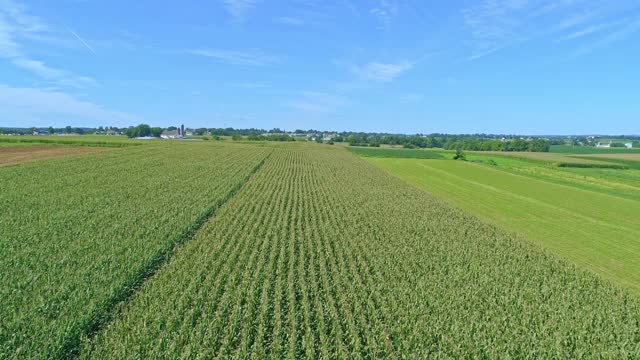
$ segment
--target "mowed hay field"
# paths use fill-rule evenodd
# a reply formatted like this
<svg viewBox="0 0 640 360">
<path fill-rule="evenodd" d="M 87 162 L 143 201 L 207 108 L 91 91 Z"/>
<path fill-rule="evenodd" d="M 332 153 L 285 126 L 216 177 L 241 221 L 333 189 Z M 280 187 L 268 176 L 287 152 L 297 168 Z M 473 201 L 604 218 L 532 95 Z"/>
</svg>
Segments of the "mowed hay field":
<svg viewBox="0 0 640 360">
<path fill-rule="evenodd" d="M 578 158 L 588 158 L 609 159 L 618 159 L 636 161 L 640 161 L 640 153 L 625 153 L 621 154 L 620 153 L 616 154 L 598 154 L 578 155 L 574 155 L 574 157 Z"/>
<path fill-rule="evenodd" d="M 315 144 L 166 144 L 122 149 L 80 158 L 55 159 L 0 169 L 0 180 L 12 183 L 12 195 L 2 194 L 2 300 L 1 357 L 164 358 L 277 358 L 288 357 L 333 358 L 520 357 L 603 357 L 620 358 L 640 356 L 640 302 L 637 295 L 580 269 L 526 241 L 486 223 L 389 174 L 339 147 Z M 45 193 L 46 199 L 33 198 L 34 188 L 57 189 Z M 44 176 L 54 171 L 65 176 Z"/>
<path fill-rule="evenodd" d="M 459 161 L 434 161 L 399 159 L 368 159 L 368 160 L 395 175 L 462 208 L 502 227 L 519 233 L 585 268 L 590 269 L 606 277 L 614 280 L 640 293 L 640 221 L 640 201 L 625 197 L 623 193 L 611 195 L 593 188 L 589 190 L 582 186 L 571 186 L 569 176 L 557 183 L 546 179 L 503 171 L 501 166 L 491 166 Z"/>
</svg>

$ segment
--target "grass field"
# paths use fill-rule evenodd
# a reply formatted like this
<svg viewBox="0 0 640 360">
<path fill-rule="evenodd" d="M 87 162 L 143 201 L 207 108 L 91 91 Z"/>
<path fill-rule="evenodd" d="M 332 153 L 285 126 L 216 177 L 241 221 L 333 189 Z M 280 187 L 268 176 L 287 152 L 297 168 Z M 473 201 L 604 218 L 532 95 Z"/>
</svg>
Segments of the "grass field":
<svg viewBox="0 0 640 360">
<path fill-rule="evenodd" d="M 634 161 L 640 161 L 640 153 L 618 153 L 614 154 L 599 154 L 581 155 L 577 155 L 573 157 L 600 159 L 607 160 L 615 159 Z"/>
<path fill-rule="evenodd" d="M 550 152 L 554 153 L 575 154 L 607 154 L 640 153 L 640 148 L 634 148 L 630 149 L 624 148 L 599 148 L 587 146 L 581 146 L 559 145 L 552 145 L 550 148 Z"/>
<path fill-rule="evenodd" d="M 496 156 L 506 156 L 523 160 L 529 160 L 559 167 L 588 168 L 603 168 L 622 169 L 626 168 L 626 165 L 619 163 L 609 161 L 609 159 L 602 158 L 580 157 L 568 154 L 551 153 L 541 152 L 469 152 L 469 154 L 478 155 L 482 157 L 487 155 Z"/>
<path fill-rule="evenodd" d="M 637 295 L 585 271 L 514 234 L 495 227 L 375 167 L 369 162 L 455 164 L 485 169 L 479 165 L 440 160 L 358 158 L 341 147 L 314 144 L 163 143 L 130 147 L 80 157 L 52 159 L 0 168 L 0 182 L 11 186 L 0 194 L 0 301 L 0 358 L 275 358 L 288 358 L 571 357 L 631 357 L 640 355 L 640 300 Z M 632 208 L 618 224 L 636 231 Z M 614 211 L 616 204 L 602 203 L 604 211 Z M 572 216 L 588 219 L 587 209 Z M 622 235 L 612 228 L 611 237 Z M 559 196 L 556 207 L 565 205 Z"/>
<path fill-rule="evenodd" d="M 501 170 L 503 166 L 491 167 L 466 162 L 393 159 L 368 159 L 373 163 L 395 175 L 462 208 L 502 227 L 519 233 L 543 245 L 552 251 L 582 266 L 640 292 L 640 239 L 637 235 L 640 231 L 640 202 L 623 196 L 612 196 L 594 189 L 588 190 L 579 183 L 572 187 L 569 176 L 556 181 L 547 179 L 559 173 L 529 176 Z M 535 169 L 534 165 L 528 164 L 529 169 Z M 636 194 L 640 188 L 634 187 Z"/>
</svg>

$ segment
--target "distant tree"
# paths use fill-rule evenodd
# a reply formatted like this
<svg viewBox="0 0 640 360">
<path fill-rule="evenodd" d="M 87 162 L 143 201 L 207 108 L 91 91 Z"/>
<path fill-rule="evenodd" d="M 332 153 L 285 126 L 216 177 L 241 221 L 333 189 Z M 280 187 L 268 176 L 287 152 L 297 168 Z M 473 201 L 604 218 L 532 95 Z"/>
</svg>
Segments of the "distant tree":
<svg viewBox="0 0 640 360">
<path fill-rule="evenodd" d="M 130 138 L 141 137 L 152 136 L 152 132 L 150 126 L 146 124 L 141 124 L 135 127 L 129 127 L 129 128 L 125 130 L 125 135 Z"/>
<path fill-rule="evenodd" d="M 461 147 L 460 147 L 456 149 L 456 153 L 453 158 L 455 160 L 459 160 L 466 161 L 466 156 L 463 151 Z"/>
<path fill-rule="evenodd" d="M 159 127 L 153 127 L 151 128 L 150 129 L 150 136 L 155 137 L 160 137 L 160 136 L 163 131 L 163 129 Z"/>
<path fill-rule="evenodd" d="M 55 131 L 54 132 L 54 128 L 50 126 L 48 129 L 48 133 L 49 135 L 53 135 Z"/>
<path fill-rule="evenodd" d="M 233 136 L 232 134 L 232 140 L 234 141 L 238 141 L 242 140 L 242 136 L 238 134 L 234 134 Z"/>
<path fill-rule="evenodd" d="M 70 134 L 74 131 L 73 130 L 71 126 L 66 126 L 65 128 L 65 132 L 66 134 Z"/>
</svg>

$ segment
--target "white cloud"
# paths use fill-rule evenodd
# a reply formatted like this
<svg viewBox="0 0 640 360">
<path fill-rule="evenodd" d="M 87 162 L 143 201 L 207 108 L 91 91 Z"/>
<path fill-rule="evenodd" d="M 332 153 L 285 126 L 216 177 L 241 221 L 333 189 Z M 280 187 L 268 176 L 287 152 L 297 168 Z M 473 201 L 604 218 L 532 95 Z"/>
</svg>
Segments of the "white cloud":
<svg viewBox="0 0 640 360">
<path fill-rule="evenodd" d="M 554 41 L 575 39 L 607 30 L 620 21 L 604 22 L 603 19 L 612 16 L 616 17 L 623 13 L 625 8 L 625 2 L 600 2 L 580 0 L 485 0 L 462 10 L 462 16 L 465 28 L 469 31 L 471 55 L 466 60 L 475 60 L 509 47 L 532 39 Z"/>
<path fill-rule="evenodd" d="M 236 65 L 264 66 L 279 63 L 281 60 L 277 57 L 263 52 L 259 50 L 240 51 L 217 49 L 197 49 L 188 51 L 189 54 L 202 56 L 218 60 L 229 64 Z"/>
<path fill-rule="evenodd" d="M 27 71 L 51 83 L 58 85 L 79 88 L 95 85 L 96 81 L 89 77 L 76 75 L 68 71 L 51 67 L 46 64 L 42 61 L 34 59 L 28 56 L 16 39 L 23 37 L 37 36 L 48 31 L 49 27 L 38 18 L 27 14 L 23 5 L 11 0 L 0 0 L 0 58 L 4 58 L 17 67 Z"/>
<path fill-rule="evenodd" d="M 302 91 L 296 99 L 289 101 L 285 105 L 293 109 L 311 114 L 320 115 L 332 113 L 334 112 L 346 104 L 346 99 L 340 96 L 321 92 L 309 91 Z"/>
<path fill-rule="evenodd" d="M 81 42 L 89 51 L 95 55 L 96 55 L 96 53 L 95 51 L 85 40 L 72 30 L 68 29 L 69 32 Z"/>
<path fill-rule="evenodd" d="M 305 24 L 305 21 L 302 19 L 294 17 L 276 17 L 278 18 L 274 18 L 274 22 L 281 24 L 288 25 L 297 26 L 301 26 Z"/>
<path fill-rule="evenodd" d="M 364 79 L 373 81 L 388 82 L 393 80 L 407 71 L 413 68 L 413 64 L 407 61 L 396 63 L 388 63 L 370 62 L 362 66 L 356 67 L 353 70 L 357 75 Z"/>
<path fill-rule="evenodd" d="M 376 7 L 372 8 L 369 12 L 379 20 L 383 28 L 387 29 L 391 26 L 391 21 L 396 17 L 399 11 L 399 7 L 396 0 L 379 0 Z"/>
<path fill-rule="evenodd" d="M 580 56 L 587 55 L 599 48 L 607 46 L 634 33 L 640 32 L 640 17 L 635 19 L 626 19 L 623 21 L 617 23 L 616 26 L 612 27 L 613 30 L 595 39 L 580 47 L 573 55 Z"/>
<path fill-rule="evenodd" d="M 46 90 L 34 88 L 18 88 L 0 84 L 0 107 L 3 113 L 0 119 L 4 126 L 43 126 L 52 125 L 61 126 L 69 124 L 79 126 L 91 123 L 98 124 L 111 124 L 124 127 L 144 120 L 131 114 L 107 109 L 91 102 L 80 100 L 73 96 L 56 90 Z"/>
<path fill-rule="evenodd" d="M 465 26 L 470 32 L 472 43 L 472 49 L 473 55 L 467 60 L 473 60 L 494 52 L 524 37 L 520 32 L 520 27 L 522 20 L 520 16 L 523 11 L 530 3 L 526 0 L 486 0 L 479 4 L 462 10 L 463 19 Z"/>
<path fill-rule="evenodd" d="M 263 88 L 267 86 L 265 85 L 260 83 L 246 82 L 242 82 L 238 83 L 235 83 L 231 84 L 231 86 L 241 88 L 250 89 L 254 89 Z"/>
<path fill-rule="evenodd" d="M 223 0 L 223 3 L 227 12 L 237 20 L 241 21 L 244 20 L 249 12 L 254 9 L 258 1 L 256 0 Z"/>
<path fill-rule="evenodd" d="M 83 88 L 96 85 L 95 80 L 89 77 L 77 76 L 60 69 L 52 68 L 43 63 L 43 62 L 22 57 L 15 57 L 10 61 L 15 65 L 20 68 L 24 69 L 35 74 L 44 79 L 60 85 L 78 88 Z"/>
</svg>

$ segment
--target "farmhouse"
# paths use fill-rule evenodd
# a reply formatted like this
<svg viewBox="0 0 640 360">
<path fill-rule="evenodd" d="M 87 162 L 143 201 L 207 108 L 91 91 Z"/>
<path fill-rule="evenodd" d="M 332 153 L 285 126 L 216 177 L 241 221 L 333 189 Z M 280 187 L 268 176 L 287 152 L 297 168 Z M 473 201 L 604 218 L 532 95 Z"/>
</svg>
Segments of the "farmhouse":
<svg viewBox="0 0 640 360">
<path fill-rule="evenodd" d="M 164 139 L 180 139 L 184 137 L 181 134 L 180 129 L 175 129 L 177 130 L 165 130 L 161 133 L 160 137 Z"/>
<path fill-rule="evenodd" d="M 597 148 L 609 148 L 611 147 L 611 143 L 604 143 L 598 142 L 596 145 Z"/>
</svg>

